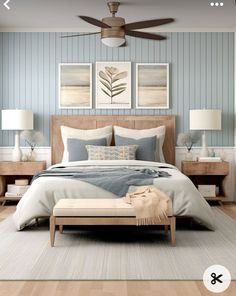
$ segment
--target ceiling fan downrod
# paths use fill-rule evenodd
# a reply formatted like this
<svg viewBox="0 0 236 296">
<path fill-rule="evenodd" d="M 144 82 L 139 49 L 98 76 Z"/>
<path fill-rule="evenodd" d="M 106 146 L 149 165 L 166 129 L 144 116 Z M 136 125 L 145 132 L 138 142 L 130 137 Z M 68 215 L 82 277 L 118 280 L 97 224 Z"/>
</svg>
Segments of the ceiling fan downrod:
<svg viewBox="0 0 236 296">
<path fill-rule="evenodd" d="M 107 2 L 107 4 L 109 8 L 110 12 L 112 15 L 112 17 L 115 17 L 115 15 L 118 11 L 118 10 L 120 3 L 121 2 L 116 2 L 111 1 Z"/>
</svg>

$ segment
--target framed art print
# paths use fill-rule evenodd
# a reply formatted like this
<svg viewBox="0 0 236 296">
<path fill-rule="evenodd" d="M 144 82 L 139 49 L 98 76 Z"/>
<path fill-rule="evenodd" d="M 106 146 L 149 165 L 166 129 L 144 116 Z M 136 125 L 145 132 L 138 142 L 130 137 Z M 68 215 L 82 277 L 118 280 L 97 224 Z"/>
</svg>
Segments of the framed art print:
<svg viewBox="0 0 236 296">
<path fill-rule="evenodd" d="M 83 63 L 82 64 L 74 63 L 67 64 L 63 63 L 64 64 L 59 64 L 59 109 L 88 109 L 92 108 L 92 68 L 91 64 L 87 64 Z"/>
<path fill-rule="evenodd" d="M 155 63 L 147 63 L 143 64 L 140 63 L 136 65 L 136 108 L 149 109 L 169 109 L 169 64 L 165 63 L 159 64 Z"/>
<path fill-rule="evenodd" d="M 131 62 L 97 62 L 96 65 L 96 108 L 101 109 L 127 109 L 131 108 Z"/>
</svg>

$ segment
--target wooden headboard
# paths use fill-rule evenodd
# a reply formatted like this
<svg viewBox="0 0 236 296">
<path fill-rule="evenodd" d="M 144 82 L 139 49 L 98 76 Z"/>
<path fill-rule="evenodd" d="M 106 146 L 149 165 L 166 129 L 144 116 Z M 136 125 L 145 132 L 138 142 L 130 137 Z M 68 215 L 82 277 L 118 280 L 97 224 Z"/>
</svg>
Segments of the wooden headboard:
<svg viewBox="0 0 236 296">
<path fill-rule="evenodd" d="M 87 116 L 73 115 L 69 116 L 59 115 L 52 115 L 51 132 L 51 149 L 52 164 L 60 163 L 62 158 L 64 148 L 61 136 L 60 126 L 64 125 L 69 127 L 81 129 L 94 129 L 99 128 L 110 125 L 115 125 L 128 128 L 137 129 L 145 129 L 157 127 L 162 125 L 166 125 L 166 133 L 164 145 L 163 150 L 166 162 L 171 164 L 175 164 L 175 116 L 132 116 L 120 115 L 105 116 L 101 115 L 95 116 Z"/>
</svg>

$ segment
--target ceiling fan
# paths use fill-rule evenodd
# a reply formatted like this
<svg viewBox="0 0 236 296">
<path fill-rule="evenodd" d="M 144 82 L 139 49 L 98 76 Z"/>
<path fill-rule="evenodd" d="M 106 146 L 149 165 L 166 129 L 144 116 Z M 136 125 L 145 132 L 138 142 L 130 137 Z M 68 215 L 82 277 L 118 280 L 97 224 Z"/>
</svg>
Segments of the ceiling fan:
<svg viewBox="0 0 236 296">
<path fill-rule="evenodd" d="M 118 9 L 120 2 L 109 1 L 107 4 L 112 15 L 111 17 L 106 17 L 102 19 L 102 21 L 96 19 L 88 16 L 77 16 L 88 23 L 101 28 L 101 32 L 88 33 L 66 36 L 61 36 L 64 38 L 79 36 L 91 35 L 96 34 L 101 34 L 101 39 L 104 44 L 110 47 L 118 47 L 124 45 L 126 41 L 125 38 L 126 35 L 147 39 L 156 40 L 165 40 L 166 37 L 159 35 L 145 32 L 135 31 L 133 30 L 154 27 L 174 22 L 173 18 L 160 19 L 156 19 L 136 22 L 125 24 L 125 19 L 121 17 L 116 17 L 115 15 L 118 11 Z"/>
</svg>

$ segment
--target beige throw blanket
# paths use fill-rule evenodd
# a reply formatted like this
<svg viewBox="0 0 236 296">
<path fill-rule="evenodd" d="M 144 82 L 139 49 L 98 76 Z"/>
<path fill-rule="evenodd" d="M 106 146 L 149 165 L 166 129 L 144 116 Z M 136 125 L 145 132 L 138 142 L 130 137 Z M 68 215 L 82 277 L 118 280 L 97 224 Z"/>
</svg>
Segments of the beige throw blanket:
<svg viewBox="0 0 236 296">
<path fill-rule="evenodd" d="M 137 225 L 147 225 L 154 224 L 162 220 L 167 218 L 168 214 L 168 210 L 171 209 L 171 199 L 163 192 L 153 186 L 140 186 L 135 192 L 131 193 L 127 193 L 125 197 L 123 197 L 124 202 L 131 204 L 134 208 L 136 213 Z"/>
</svg>

